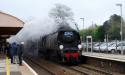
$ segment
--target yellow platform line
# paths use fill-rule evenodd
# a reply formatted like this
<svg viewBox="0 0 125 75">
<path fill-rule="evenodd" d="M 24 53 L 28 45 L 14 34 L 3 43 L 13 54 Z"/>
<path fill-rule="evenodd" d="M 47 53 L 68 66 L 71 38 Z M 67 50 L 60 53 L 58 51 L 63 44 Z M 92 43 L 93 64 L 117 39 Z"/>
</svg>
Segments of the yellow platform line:
<svg viewBox="0 0 125 75">
<path fill-rule="evenodd" d="M 6 75 L 10 75 L 10 66 L 8 57 L 6 55 Z"/>
</svg>

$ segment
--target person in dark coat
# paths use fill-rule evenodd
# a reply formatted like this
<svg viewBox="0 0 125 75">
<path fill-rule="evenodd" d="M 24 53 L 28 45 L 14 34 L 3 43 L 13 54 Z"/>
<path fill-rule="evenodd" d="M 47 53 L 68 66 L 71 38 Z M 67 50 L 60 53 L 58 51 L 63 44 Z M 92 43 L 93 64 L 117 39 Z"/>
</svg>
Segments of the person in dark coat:
<svg viewBox="0 0 125 75">
<path fill-rule="evenodd" d="M 18 48 L 18 53 L 19 61 L 19 65 L 22 65 L 22 61 L 24 48 L 24 42 L 21 42 L 21 43 Z"/>
<path fill-rule="evenodd" d="M 9 43 L 7 41 L 6 46 L 6 53 L 9 58 L 11 58 L 11 52 L 10 51 L 11 47 Z"/>
<path fill-rule="evenodd" d="M 11 51 L 12 49 L 11 54 L 11 63 L 16 63 L 14 62 L 15 58 L 14 58 L 17 54 L 17 44 L 14 42 L 13 44 L 12 42 L 11 49 L 12 47 Z"/>
</svg>

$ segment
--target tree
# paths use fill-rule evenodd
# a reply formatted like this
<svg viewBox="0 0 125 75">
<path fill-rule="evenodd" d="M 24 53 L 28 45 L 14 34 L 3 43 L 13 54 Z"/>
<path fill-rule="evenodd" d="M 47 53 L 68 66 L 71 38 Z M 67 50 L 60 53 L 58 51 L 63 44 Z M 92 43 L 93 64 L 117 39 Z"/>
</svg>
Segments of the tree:
<svg viewBox="0 0 125 75">
<path fill-rule="evenodd" d="M 120 40 L 120 29 L 121 23 L 120 25 L 121 20 L 121 16 L 115 14 L 113 15 L 112 15 L 108 21 L 108 23 L 109 25 L 107 30 L 104 30 L 108 32 L 106 33 L 109 34 L 109 39 L 111 40 L 115 40 L 116 39 Z"/>
<path fill-rule="evenodd" d="M 98 36 L 97 40 L 98 39 L 100 41 L 104 41 L 105 32 L 103 31 L 105 31 L 103 26 L 100 26 L 97 31 L 98 32 L 96 36 Z"/>
<path fill-rule="evenodd" d="M 99 35 L 98 37 L 99 31 L 98 33 L 99 26 L 96 26 L 93 30 L 92 34 L 93 40 L 94 41 L 99 41 Z"/>
<path fill-rule="evenodd" d="M 114 14 L 115 15 L 111 15 L 110 19 L 105 21 L 102 26 L 97 27 L 99 26 L 95 26 L 95 28 L 94 28 L 91 26 L 87 29 L 83 31 L 81 30 L 82 37 L 83 35 L 85 39 L 87 35 L 91 35 L 93 37 L 93 41 L 104 41 L 105 35 L 107 35 L 108 33 L 109 39 L 109 40 L 113 40 L 117 39 L 120 40 L 121 38 L 120 33 L 121 27 L 120 29 L 121 25 L 121 22 L 120 24 L 121 20 L 121 16 Z M 125 23 L 123 19 L 123 39 L 125 39 Z M 84 36 L 83 34 L 84 31 Z"/>
<path fill-rule="evenodd" d="M 110 27 L 110 25 L 109 20 L 108 20 L 104 22 L 103 25 L 104 30 L 104 34 L 107 34 Z"/>
<path fill-rule="evenodd" d="M 100 35 L 103 36 L 102 38 L 104 38 L 104 36 L 108 34 L 109 36 L 109 40 L 113 40 L 118 39 L 119 41 L 121 36 L 120 35 L 121 19 L 121 16 L 114 14 L 110 16 L 110 19 L 104 22 L 102 28 L 100 29 L 103 29 L 98 31 L 102 31 L 104 32 Z M 125 24 L 123 20 L 123 39 L 125 37 L 124 35 L 125 33 L 124 27 L 125 28 L 124 24 Z M 104 35 L 102 35 L 102 34 L 103 34 Z"/>
<path fill-rule="evenodd" d="M 65 5 L 61 4 L 55 4 L 55 7 L 52 9 L 51 10 L 49 14 L 49 16 L 53 18 L 56 24 L 61 25 L 65 25 L 63 24 L 67 25 L 70 24 L 68 23 L 73 21 L 73 14 L 70 8 Z"/>
</svg>

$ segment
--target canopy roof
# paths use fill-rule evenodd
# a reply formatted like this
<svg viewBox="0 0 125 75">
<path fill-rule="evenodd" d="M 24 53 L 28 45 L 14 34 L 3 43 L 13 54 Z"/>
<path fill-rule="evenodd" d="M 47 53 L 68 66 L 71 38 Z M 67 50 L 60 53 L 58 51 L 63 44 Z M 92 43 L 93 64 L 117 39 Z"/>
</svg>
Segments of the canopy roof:
<svg viewBox="0 0 125 75">
<path fill-rule="evenodd" d="M 0 13 L 0 37 L 2 37 L 2 35 L 14 35 L 20 31 L 24 24 L 24 22 L 17 18 L 11 15 L 1 12 Z"/>
</svg>

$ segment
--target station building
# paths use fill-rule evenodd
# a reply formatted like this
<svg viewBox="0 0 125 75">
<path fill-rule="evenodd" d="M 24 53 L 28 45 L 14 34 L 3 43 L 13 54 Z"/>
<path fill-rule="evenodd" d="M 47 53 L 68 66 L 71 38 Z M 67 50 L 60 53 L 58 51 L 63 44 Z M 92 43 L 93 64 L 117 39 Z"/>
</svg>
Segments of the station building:
<svg viewBox="0 0 125 75">
<path fill-rule="evenodd" d="M 17 18 L 11 15 L 1 12 L 0 13 L 0 49 L 2 49 L 2 45 L 3 46 L 8 42 L 5 40 L 11 37 L 11 35 L 15 35 L 23 28 L 24 22 Z M 29 70 L 27 66 L 26 65 L 28 64 L 24 63 L 26 64 L 22 66 L 20 66 L 16 64 L 12 64 L 10 63 L 10 59 L 8 59 L 8 58 L 5 54 L 4 52 L 4 54 L 0 52 L 0 75 L 33 75 L 33 73 Z"/>
<path fill-rule="evenodd" d="M 1 12 L 0 13 L 0 44 L 1 44 L 5 43 L 7 38 L 8 38 L 12 35 L 15 35 L 23 28 L 24 22 L 17 18 L 11 15 Z"/>
</svg>

